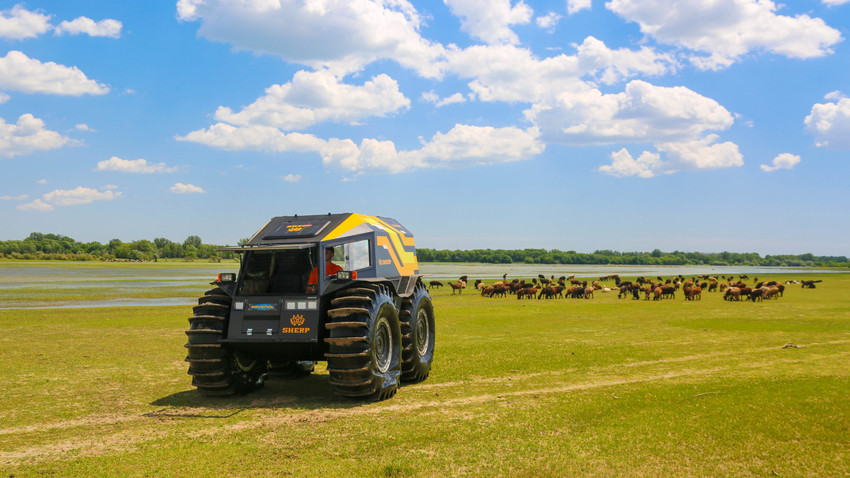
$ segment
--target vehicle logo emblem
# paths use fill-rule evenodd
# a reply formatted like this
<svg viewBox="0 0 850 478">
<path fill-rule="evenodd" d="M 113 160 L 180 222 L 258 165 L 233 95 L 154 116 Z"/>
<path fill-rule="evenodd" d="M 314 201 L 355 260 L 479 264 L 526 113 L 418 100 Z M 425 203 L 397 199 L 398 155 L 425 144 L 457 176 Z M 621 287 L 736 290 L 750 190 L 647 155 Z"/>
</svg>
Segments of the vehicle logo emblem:
<svg viewBox="0 0 850 478">
<path fill-rule="evenodd" d="M 290 321 L 293 326 L 300 326 L 304 324 L 305 320 L 304 316 L 299 314 L 296 314 L 291 317 Z"/>
</svg>

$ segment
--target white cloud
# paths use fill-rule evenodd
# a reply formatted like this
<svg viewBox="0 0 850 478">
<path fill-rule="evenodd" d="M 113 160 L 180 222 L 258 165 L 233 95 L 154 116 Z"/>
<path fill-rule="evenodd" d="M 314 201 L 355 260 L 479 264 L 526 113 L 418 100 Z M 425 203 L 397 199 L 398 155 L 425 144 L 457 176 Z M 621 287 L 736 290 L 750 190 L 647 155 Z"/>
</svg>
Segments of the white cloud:
<svg viewBox="0 0 850 478">
<path fill-rule="evenodd" d="M 447 105 L 466 102 L 466 98 L 460 93 L 455 93 L 448 97 L 441 99 L 434 104 L 438 107 L 446 106 Z"/>
<path fill-rule="evenodd" d="M 645 151 L 635 160 L 625 148 L 611 153 L 612 164 L 600 166 L 599 171 L 618 177 L 637 176 L 644 178 L 655 177 L 654 171 L 660 168 L 661 163 L 659 154 Z"/>
<path fill-rule="evenodd" d="M 817 104 L 813 105 L 811 112 L 804 120 L 807 130 L 814 135 L 817 146 L 837 150 L 850 150 L 850 98 L 839 97 L 835 102 Z M 832 97 L 837 98 L 831 92 Z"/>
<path fill-rule="evenodd" d="M 455 93 L 447 97 L 441 99 L 439 96 L 432 91 L 422 92 L 420 98 L 421 100 L 429 103 L 433 103 L 437 108 L 444 106 L 457 103 L 462 103 L 467 101 L 467 99 L 462 93 Z"/>
<path fill-rule="evenodd" d="M 97 166 L 93 171 L 111 171 L 129 173 L 167 173 L 176 171 L 177 167 L 167 167 L 164 162 L 149 165 L 145 159 L 126 160 L 113 156 L 110 159 L 98 162 Z"/>
<path fill-rule="evenodd" d="M 668 160 L 663 167 L 663 173 L 671 173 L 684 170 L 694 171 L 699 170 L 706 170 L 744 166 L 743 158 L 736 144 L 731 142 L 715 143 L 718 137 L 712 134 L 703 138 L 691 141 L 673 142 L 659 144 L 655 146 L 667 156 Z"/>
<path fill-rule="evenodd" d="M 0 93 L 0 104 L 2 104 L 6 102 L 10 99 L 10 96 L 1 92 Z"/>
<path fill-rule="evenodd" d="M 539 59 L 526 49 L 508 45 L 488 46 L 478 45 L 461 50 L 455 49 L 447 52 L 448 69 L 462 78 L 472 78 L 469 87 L 480 101 L 537 102 L 551 99 L 562 94 L 584 92 L 593 88 L 580 79 L 586 75 L 606 83 L 614 83 L 635 75 L 661 75 L 676 69 L 676 62 L 672 56 L 658 53 L 647 46 L 635 51 L 624 49 L 611 50 L 602 42 L 593 37 L 587 37 L 582 44 L 576 46 L 576 55 L 561 54 L 553 57 Z"/>
<path fill-rule="evenodd" d="M 27 211 L 26 210 L 40 211 L 45 212 L 53 210 L 53 206 L 45 202 L 40 199 L 37 199 L 32 202 L 26 204 L 18 205 L 15 209 Z"/>
<path fill-rule="evenodd" d="M 637 176 L 644 178 L 649 178 L 664 174 L 671 174 L 684 170 L 694 171 L 743 166 L 743 159 L 736 144 L 729 142 L 715 144 L 717 135 L 709 135 L 703 139 L 673 143 L 664 143 L 657 146 L 658 150 L 664 153 L 667 159 L 662 161 L 660 154 L 645 151 L 635 160 L 625 148 L 611 154 L 612 164 L 599 167 L 599 171 L 618 177 Z"/>
<path fill-rule="evenodd" d="M 544 146 L 539 140 L 539 132 L 534 128 L 524 130 L 514 127 L 500 128 L 457 125 L 446 134 L 438 133 L 419 150 L 397 152 L 393 142 L 363 139 L 359 146 L 350 139 L 335 139 L 323 140 L 312 135 L 296 133 L 285 133 L 275 128 L 255 126 L 241 127 L 218 123 L 207 129 L 195 131 L 177 139 L 183 141 L 191 141 L 226 150 L 252 150 L 282 152 L 314 152 L 319 154 L 326 166 L 339 170 L 356 173 L 371 172 L 383 172 L 396 173 L 418 168 L 439 167 L 457 167 L 513 161 L 529 158 L 543 151 Z"/>
<path fill-rule="evenodd" d="M 733 124 L 733 116 L 715 101 L 684 87 L 660 87 L 638 80 L 627 83 L 624 93 L 606 95 L 595 89 L 565 93 L 549 102 L 537 104 L 525 112 L 527 118 L 540 127 L 545 141 L 577 145 L 625 142 L 665 142 L 669 143 L 693 140 L 712 130 L 725 130 Z"/>
<path fill-rule="evenodd" d="M 102 191 L 95 189 L 81 186 L 71 190 L 64 190 L 58 189 L 43 195 L 41 199 L 37 199 L 30 203 L 19 205 L 16 209 L 23 210 L 52 211 L 54 206 L 69 206 L 87 204 L 97 201 L 110 201 L 121 196 L 122 192 L 117 192 L 110 188 L 106 188 Z"/>
<path fill-rule="evenodd" d="M 9 10 L 4 10 L 0 11 L 0 38 L 4 38 L 16 40 L 35 37 L 48 31 L 51 27 L 49 23 L 50 16 L 40 13 L 26 10 L 20 3 Z"/>
<path fill-rule="evenodd" d="M 79 131 L 94 132 L 95 132 L 95 130 L 91 128 L 86 124 L 85 123 L 82 123 L 75 125 L 75 129 Z"/>
<path fill-rule="evenodd" d="M 825 5 L 831 6 L 835 6 L 842 5 L 848 3 L 850 3 L 850 0 L 822 0 Z"/>
<path fill-rule="evenodd" d="M 7 53 L 5 57 L 0 58 L 0 89 L 20 91 L 27 93 L 40 93 L 79 96 L 85 94 L 101 95 L 109 92 L 109 87 L 88 79 L 77 67 L 68 67 L 51 62 L 43 63 L 35 59 L 31 59 L 21 52 L 13 50 Z"/>
<path fill-rule="evenodd" d="M 292 82 L 267 88 L 265 95 L 237 113 L 226 107 L 220 107 L 214 116 L 216 120 L 240 126 L 258 125 L 275 127 L 285 130 L 302 129 L 319 122 L 328 121 L 353 123 L 372 116 L 383 116 L 409 107 L 410 101 L 399 91 L 397 82 L 385 74 L 377 75 L 361 86 L 343 84 L 333 75 L 326 71 L 315 72 L 299 71 L 294 76 Z"/>
<path fill-rule="evenodd" d="M 413 6 L 406 0 L 336 0 L 283 2 L 275 0 L 179 0 L 177 4 L 178 18 L 184 21 L 200 21 L 199 34 L 207 39 L 229 43 L 238 49 L 276 55 L 290 62 L 308 65 L 318 69 L 328 67 L 338 73 L 358 72 L 363 66 L 379 59 L 392 59 L 426 77 L 438 77 L 441 73 L 439 62 L 443 51 L 443 46 L 424 39 L 419 33 L 421 19 Z"/>
<path fill-rule="evenodd" d="M 6 195 L 0 196 L 0 200 L 9 200 L 14 201 L 19 200 L 23 200 L 29 197 L 28 195 L 24 194 L 25 195 L 14 196 Z"/>
<path fill-rule="evenodd" d="M 776 14 L 777 7 L 771 0 L 608 0 L 606 7 L 628 21 L 638 23 L 642 32 L 662 43 L 683 47 L 704 54 L 690 57 L 691 62 L 700 69 L 718 70 L 727 67 L 749 52 L 765 51 L 789 57 L 802 59 L 825 56 L 832 53 L 832 47 L 842 40 L 840 32 L 828 26 L 823 20 L 803 14 L 792 17 Z"/>
<path fill-rule="evenodd" d="M 519 42 L 517 35 L 510 29 L 511 25 L 520 25 L 529 23 L 533 13 L 532 9 L 521 0 L 511 6 L 511 0 L 444 0 L 453 14 L 461 19 L 461 29 L 467 32 L 474 38 L 480 39 L 489 44 L 495 44 L 504 43 L 515 44 Z"/>
<path fill-rule="evenodd" d="M 41 184 L 42 185 L 47 184 L 47 180 L 45 179 L 41 179 L 37 181 L 37 184 Z"/>
<path fill-rule="evenodd" d="M 86 17 L 79 17 L 71 21 L 62 21 L 55 29 L 55 34 L 59 35 L 64 34 L 76 35 L 81 34 L 86 34 L 95 37 L 101 37 L 120 38 L 122 27 L 122 22 L 112 19 L 107 19 L 96 22 Z"/>
<path fill-rule="evenodd" d="M 65 206 L 86 204 L 100 200 L 106 200 L 110 201 L 122 195 L 122 193 L 111 190 L 99 191 L 95 189 L 80 186 L 72 190 L 55 190 L 42 196 L 44 200 L 49 203 L 54 205 Z"/>
<path fill-rule="evenodd" d="M 10 157 L 27 154 L 37 151 L 55 149 L 63 146 L 78 144 L 73 140 L 63 136 L 56 132 L 45 129 L 43 121 L 30 114 L 22 114 L 15 124 L 8 124 L 0 117 L 0 156 Z"/>
<path fill-rule="evenodd" d="M 800 156 L 787 153 L 782 153 L 773 158 L 772 166 L 764 164 L 760 165 L 761 169 L 766 172 L 772 172 L 779 169 L 793 169 L 793 167 L 801 161 Z"/>
<path fill-rule="evenodd" d="M 288 174 L 282 178 L 284 181 L 292 183 L 300 182 L 302 180 L 302 176 L 300 175 L 292 174 Z"/>
<path fill-rule="evenodd" d="M 170 189 L 171 192 L 179 194 L 198 193 L 204 193 L 205 191 L 201 188 L 197 186 L 190 184 L 185 184 L 178 182 L 173 185 Z"/>
<path fill-rule="evenodd" d="M 549 12 L 547 15 L 538 17 L 536 18 L 536 22 L 537 26 L 545 30 L 550 33 L 554 32 L 556 27 L 558 23 L 562 17 L 554 12 Z"/>
<path fill-rule="evenodd" d="M 587 10 L 591 9 L 591 0 L 567 0 L 567 13 L 571 15 L 583 10 L 587 9 Z"/>
</svg>

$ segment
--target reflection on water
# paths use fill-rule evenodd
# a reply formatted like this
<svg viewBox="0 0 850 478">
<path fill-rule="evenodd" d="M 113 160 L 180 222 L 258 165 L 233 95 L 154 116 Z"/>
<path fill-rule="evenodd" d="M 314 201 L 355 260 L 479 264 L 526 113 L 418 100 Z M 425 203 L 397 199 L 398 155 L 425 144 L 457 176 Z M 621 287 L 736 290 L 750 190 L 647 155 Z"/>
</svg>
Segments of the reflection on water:
<svg viewBox="0 0 850 478">
<path fill-rule="evenodd" d="M 0 310 L 95 307 L 192 305 L 197 303 L 197 294 L 205 289 L 218 272 L 238 272 L 238 264 L 88 264 L 65 263 L 53 265 L 0 262 L 0 304 L 5 303 L 10 307 L 0 306 Z M 509 278 L 531 278 L 539 275 L 560 277 L 571 275 L 587 278 L 616 274 L 626 277 L 647 276 L 691 276 L 704 274 L 721 275 L 755 275 L 772 273 L 791 276 L 804 273 L 845 273 L 849 271 L 809 270 L 800 268 L 716 266 L 613 266 L 589 265 L 481 264 L 473 263 L 420 263 L 420 272 L 428 279 L 454 280 L 465 274 L 472 280 L 477 279 L 487 280 L 501 279 L 504 274 Z M 51 291 L 59 291 L 66 296 L 75 289 L 85 290 L 88 300 L 51 301 Z M 167 298 L 149 298 L 155 288 L 156 293 L 171 296 Z M 21 305 L 22 301 L 33 305 Z M 113 298 L 120 293 L 121 298 Z"/>
</svg>

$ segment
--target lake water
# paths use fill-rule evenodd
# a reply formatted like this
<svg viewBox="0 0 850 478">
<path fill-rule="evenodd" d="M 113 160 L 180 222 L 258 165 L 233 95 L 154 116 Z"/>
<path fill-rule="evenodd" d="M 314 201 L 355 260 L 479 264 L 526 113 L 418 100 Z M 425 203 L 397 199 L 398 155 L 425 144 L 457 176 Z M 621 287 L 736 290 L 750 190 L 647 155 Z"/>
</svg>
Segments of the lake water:
<svg viewBox="0 0 850 478">
<path fill-rule="evenodd" d="M 152 263 L 133 264 L 87 263 L 28 264 L 20 262 L 8 263 L 0 262 L 0 310 L 47 308 L 190 305 L 197 304 L 197 297 L 220 272 L 236 272 L 239 264 L 231 263 L 214 264 Z M 454 280 L 466 274 L 470 280 L 480 279 L 486 281 L 501 279 L 504 273 L 509 279 L 535 277 L 539 274 L 556 277 L 573 275 L 587 279 L 616 274 L 625 277 L 645 276 L 654 277 L 690 276 L 708 274 L 720 276 L 746 274 L 751 277 L 761 274 L 781 274 L 789 279 L 804 273 L 846 273 L 850 271 L 811 270 L 796 268 L 693 266 L 618 266 L 451 263 L 421 263 L 420 270 L 427 280 Z M 52 300 L 62 296 L 72 295 L 75 289 L 80 289 L 86 300 Z M 171 292 L 162 298 L 149 298 L 153 290 Z M 24 299 L 20 295 L 33 293 L 41 298 Z M 106 297 L 99 295 L 99 289 L 109 293 Z M 148 297 L 140 297 L 147 292 Z M 53 290 L 56 294 L 51 300 Z"/>
</svg>

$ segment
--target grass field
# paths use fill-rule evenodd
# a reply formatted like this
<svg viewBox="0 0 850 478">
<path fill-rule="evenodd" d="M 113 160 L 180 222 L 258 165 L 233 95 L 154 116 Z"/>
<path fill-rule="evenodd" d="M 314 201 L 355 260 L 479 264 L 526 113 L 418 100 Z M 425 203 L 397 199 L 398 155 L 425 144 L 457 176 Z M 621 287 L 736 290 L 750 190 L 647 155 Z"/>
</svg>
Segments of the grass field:
<svg viewBox="0 0 850 478">
<path fill-rule="evenodd" d="M 703 293 L 703 301 L 636 301 L 598 292 L 593 300 L 546 300 L 486 299 L 468 291 L 459 296 L 444 290 L 432 293 L 437 315 L 437 353 L 431 377 L 423 383 L 403 387 L 393 399 L 376 403 L 353 402 L 334 397 L 322 362 L 313 377 L 292 381 L 271 381 L 258 393 L 230 399 L 205 399 L 191 388 L 183 345 L 191 306 L 0 310 L 0 381 L 0 476 L 474 476 L 847 476 L 850 461 L 850 273 L 808 276 L 825 280 L 816 290 L 790 286 L 782 299 L 760 303 L 727 303 L 716 293 Z M 103 292 L 96 288 L 80 292 L 90 297 Z"/>
</svg>

